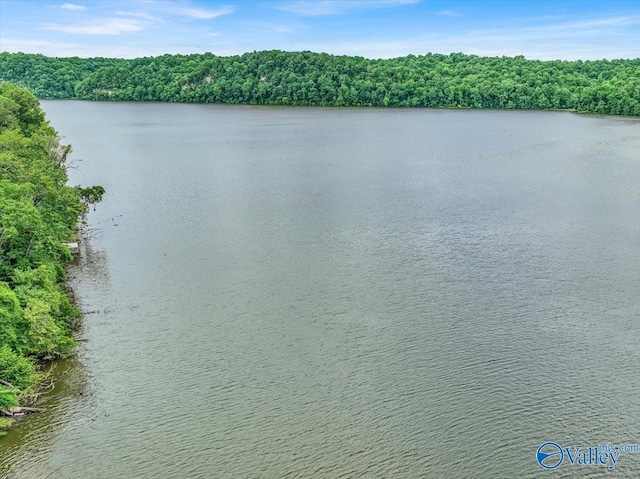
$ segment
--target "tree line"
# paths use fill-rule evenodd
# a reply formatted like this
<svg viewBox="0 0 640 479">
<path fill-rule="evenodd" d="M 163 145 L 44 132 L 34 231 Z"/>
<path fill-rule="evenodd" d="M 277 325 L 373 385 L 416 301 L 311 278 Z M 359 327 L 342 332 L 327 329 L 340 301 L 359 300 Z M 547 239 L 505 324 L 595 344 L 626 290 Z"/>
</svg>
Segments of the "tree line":
<svg viewBox="0 0 640 479">
<path fill-rule="evenodd" d="M 484 57 L 454 53 L 449 55 L 435 54 L 376 60 L 308 52 L 285 52 L 274 50 L 248 53 L 236 56 L 222 57 L 211 54 L 171 55 L 133 59 L 91 58 L 54 58 L 36 54 L 0 53 L 0 79 L 29 88 L 37 97 L 45 99 L 66 98 L 93 100 L 149 101 L 278 105 L 461 108 L 523 109 L 569 109 L 584 112 L 623 115 L 640 115 L 640 59 L 585 61 L 548 61 L 528 60 L 523 57 Z"/>
<path fill-rule="evenodd" d="M 42 376 L 37 369 L 38 361 L 67 355 L 75 345 L 70 333 L 74 322 L 80 315 L 78 308 L 70 301 L 65 285 L 66 273 L 64 265 L 71 259 L 70 250 L 66 243 L 74 241 L 79 219 L 87 210 L 89 202 L 99 202 L 105 190 L 98 186 L 84 189 L 67 185 L 66 162 L 71 147 L 60 145 L 56 132 L 47 122 L 36 98 L 27 90 L 8 83 L 0 83 L 0 430 L 9 427 L 9 421 L 1 416 L 11 416 L 10 410 L 33 395 Z"/>
</svg>

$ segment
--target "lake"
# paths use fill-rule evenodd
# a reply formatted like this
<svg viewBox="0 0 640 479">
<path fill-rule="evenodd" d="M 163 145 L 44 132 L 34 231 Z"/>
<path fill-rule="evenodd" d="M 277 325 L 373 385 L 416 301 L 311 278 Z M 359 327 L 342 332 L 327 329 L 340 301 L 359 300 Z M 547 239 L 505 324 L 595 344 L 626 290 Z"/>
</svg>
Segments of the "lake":
<svg viewBox="0 0 640 479">
<path fill-rule="evenodd" d="M 289 108 L 141 103 L 43 101 L 43 109 L 66 143 L 73 144 L 71 184 L 102 184 L 108 193 L 91 214 L 79 264 L 71 269 L 70 280 L 85 314 L 77 358 L 57 363 L 55 372 L 61 378 L 47 412 L 29 417 L 0 442 L 0 473 L 12 478 L 332 478 L 603 477 L 607 467 L 571 465 L 567 456 L 553 473 L 542 468 L 535 459 L 539 445 L 551 441 L 564 448 L 640 442 L 640 120 L 558 112 Z M 616 477 L 640 477 L 640 453 L 621 454 L 612 474 Z"/>
</svg>

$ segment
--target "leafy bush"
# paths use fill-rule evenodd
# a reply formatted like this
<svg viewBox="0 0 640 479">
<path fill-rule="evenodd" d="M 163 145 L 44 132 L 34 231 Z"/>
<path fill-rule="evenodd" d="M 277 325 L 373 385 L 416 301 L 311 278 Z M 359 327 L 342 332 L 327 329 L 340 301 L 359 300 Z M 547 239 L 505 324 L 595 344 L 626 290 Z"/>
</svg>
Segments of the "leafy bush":
<svg viewBox="0 0 640 479">
<path fill-rule="evenodd" d="M 12 424 L 9 420 L 4 418 L 0 418 L 0 435 L 2 435 L 6 434 L 4 431 L 10 428 Z"/>
<path fill-rule="evenodd" d="M 55 131 L 46 121 L 37 100 L 28 90 L 0 82 L 0 205 L 0 409 L 18 405 L 19 399 L 35 385 L 38 378 L 35 365 L 36 360 L 53 358 L 68 354 L 75 344 L 71 336 L 71 325 L 80 313 L 67 297 L 64 285 L 65 275 L 64 262 L 70 259 L 69 248 L 63 244 L 74 238 L 79 218 L 87 209 L 89 203 L 99 201 L 105 191 L 99 186 L 85 189 L 69 187 L 66 183 L 65 159 L 71 148 L 60 145 Z"/>
<path fill-rule="evenodd" d="M 34 365 L 33 359 L 21 355 L 13 351 L 8 345 L 4 344 L 0 349 L 0 377 L 5 381 L 9 383 L 15 388 L 21 390 L 25 389 L 34 383 L 37 378 Z"/>
</svg>

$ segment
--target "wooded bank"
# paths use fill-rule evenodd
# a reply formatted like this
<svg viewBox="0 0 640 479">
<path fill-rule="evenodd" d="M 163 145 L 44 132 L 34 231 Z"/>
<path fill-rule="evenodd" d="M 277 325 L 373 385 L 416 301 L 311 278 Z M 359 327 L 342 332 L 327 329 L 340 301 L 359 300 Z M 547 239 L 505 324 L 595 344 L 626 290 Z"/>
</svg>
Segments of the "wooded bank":
<svg viewBox="0 0 640 479">
<path fill-rule="evenodd" d="M 213 54 L 171 55 L 133 59 L 87 58 L 54 58 L 33 54 L 0 53 L 0 79 L 26 87 L 42 99 L 68 99 L 283 105 L 522 109 L 570 109 L 583 112 L 623 115 L 640 115 L 640 59 L 587 61 L 546 61 L 528 60 L 523 57 L 481 57 L 456 53 L 448 55 L 430 54 L 381 60 L 307 52 L 260 51 L 222 58 Z"/>
<path fill-rule="evenodd" d="M 70 147 L 61 145 L 55 131 L 47 122 L 36 98 L 27 90 L 8 83 L 0 83 L 0 416 L 16 416 L 37 411 L 37 408 L 24 407 L 38 397 L 39 385 L 46 379 L 37 367 L 40 362 L 69 354 L 73 350 L 72 327 L 81 314 L 67 294 L 65 264 L 72 258 L 67 243 L 74 240 L 79 219 L 87 210 L 90 201 L 99 201 L 104 191 L 100 186 L 84 189 L 67 185 L 66 162 Z M 0 417 L 0 431 L 10 425 L 8 420 Z"/>
</svg>

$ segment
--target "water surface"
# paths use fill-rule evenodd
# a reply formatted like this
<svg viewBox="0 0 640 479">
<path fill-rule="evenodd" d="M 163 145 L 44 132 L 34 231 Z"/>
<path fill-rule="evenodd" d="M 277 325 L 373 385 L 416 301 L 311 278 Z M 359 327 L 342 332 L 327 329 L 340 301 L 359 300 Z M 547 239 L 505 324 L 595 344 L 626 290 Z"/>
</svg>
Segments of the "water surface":
<svg viewBox="0 0 640 479">
<path fill-rule="evenodd" d="M 73 149 L 72 184 L 102 184 L 108 193 L 89 218 L 90 238 L 82 243 L 82 262 L 72 270 L 72 283 L 86 312 L 78 363 L 65 369 L 67 378 L 48 413 L 31 417 L 0 442 L 0 470 L 19 478 L 400 477 L 601 477 L 605 470 L 563 465 L 551 474 L 534 461 L 539 444 L 551 440 L 567 445 L 640 442 L 640 126 L 639 120 L 547 112 L 273 108 L 231 106 L 43 101 L 48 118 Z M 640 454 L 620 458 L 614 477 L 640 477 Z"/>
</svg>

